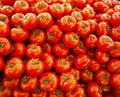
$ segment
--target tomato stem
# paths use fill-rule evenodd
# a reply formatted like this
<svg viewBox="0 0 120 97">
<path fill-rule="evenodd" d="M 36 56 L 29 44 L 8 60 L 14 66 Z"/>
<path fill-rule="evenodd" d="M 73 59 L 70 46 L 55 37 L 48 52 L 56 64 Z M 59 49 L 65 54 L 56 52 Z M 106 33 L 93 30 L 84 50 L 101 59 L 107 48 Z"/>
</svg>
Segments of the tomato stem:
<svg viewBox="0 0 120 97">
<path fill-rule="evenodd" d="M 55 93 L 58 97 L 60 97 L 61 96 L 59 90 L 56 90 Z"/>
<path fill-rule="evenodd" d="M 49 80 L 48 79 L 44 79 L 43 81 L 46 86 L 49 82 Z"/>
<path fill-rule="evenodd" d="M 33 35 L 37 36 L 39 34 L 38 31 L 34 31 L 33 34 Z"/>
<path fill-rule="evenodd" d="M 28 78 L 29 77 L 25 76 L 22 78 L 22 82 L 28 82 Z"/>
<path fill-rule="evenodd" d="M 5 88 L 5 86 L 3 84 L 1 87 L 0 85 L 0 90 L 4 90 Z"/>
<path fill-rule="evenodd" d="M 33 43 L 31 46 L 32 49 L 35 49 L 36 47 L 35 43 L 34 45 Z"/>
<path fill-rule="evenodd" d="M 66 80 L 68 79 L 68 76 L 66 75 L 64 75 L 63 79 Z"/>
<path fill-rule="evenodd" d="M 13 67 L 13 64 L 11 63 L 7 63 L 9 67 Z"/>
<path fill-rule="evenodd" d="M 1 48 L 5 45 L 3 43 L 0 43 L 0 48 Z"/>
<path fill-rule="evenodd" d="M 5 22 L 6 18 L 4 16 L 3 18 L 2 16 L 1 21 Z"/>
<path fill-rule="evenodd" d="M 106 74 L 102 77 L 106 80 L 108 79 L 108 75 Z"/>
</svg>

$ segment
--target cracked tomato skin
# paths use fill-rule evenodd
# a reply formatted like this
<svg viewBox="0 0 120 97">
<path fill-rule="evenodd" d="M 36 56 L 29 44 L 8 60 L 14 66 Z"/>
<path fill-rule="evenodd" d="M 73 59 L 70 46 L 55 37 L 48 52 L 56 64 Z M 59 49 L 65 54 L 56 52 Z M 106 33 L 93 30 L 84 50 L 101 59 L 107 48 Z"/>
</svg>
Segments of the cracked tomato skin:
<svg viewBox="0 0 120 97">
<path fill-rule="evenodd" d="M 39 81 L 39 85 L 40 89 L 46 92 L 50 92 L 55 90 L 58 86 L 58 78 L 55 73 L 51 72 L 46 72 L 42 74 Z"/>
</svg>

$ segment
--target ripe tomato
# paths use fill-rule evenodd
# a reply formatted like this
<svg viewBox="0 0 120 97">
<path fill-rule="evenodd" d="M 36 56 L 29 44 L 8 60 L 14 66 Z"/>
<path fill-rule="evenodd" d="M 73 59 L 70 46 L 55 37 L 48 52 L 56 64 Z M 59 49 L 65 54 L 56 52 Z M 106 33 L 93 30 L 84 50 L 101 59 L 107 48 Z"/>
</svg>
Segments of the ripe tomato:
<svg viewBox="0 0 120 97">
<path fill-rule="evenodd" d="M 55 90 L 58 86 L 58 78 L 55 73 L 51 72 L 46 72 L 42 74 L 39 81 L 39 85 L 40 89 L 46 92 L 50 92 Z"/>
<path fill-rule="evenodd" d="M 62 30 L 60 29 L 58 25 L 53 25 L 49 27 L 46 32 L 47 38 L 49 42 L 54 44 L 55 43 L 59 42 L 62 38 L 63 34 Z"/>
<path fill-rule="evenodd" d="M 30 42 L 39 44 L 40 45 L 44 43 L 46 39 L 46 36 L 44 32 L 42 31 L 44 30 L 39 29 L 35 28 L 37 29 L 32 30 L 29 37 Z"/>
<path fill-rule="evenodd" d="M 5 73 L 7 77 L 12 78 L 17 78 L 21 76 L 24 72 L 24 63 L 20 58 L 14 57 L 10 59 L 9 59 L 5 65 L 4 68 L 4 73 Z M 18 69 L 18 67 L 19 67 L 19 68 Z"/>
<path fill-rule="evenodd" d="M 38 24 L 38 20 L 37 16 L 33 13 L 27 13 L 24 17 L 22 22 L 22 26 L 27 29 L 30 30 L 35 28 Z"/>
<path fill-rule="evenodd" d="M 74 89 L 66 93 L 66 97 L 84 97 L 85 96 L 85 92 L 83 86 L 81 84 L 77 84 Z"/>
<path fill-rule="evenodd" d="M 2 56 L 6 56 L 11 53 L 12 49 L 12 45 L 10 41 L 11 40 L 9 40 L 6 38 L 4 38 L 0 37 L 0 55 Z"/>
<path fill-rule="evenodd" d="M 29 44 L 26 48 L 26 53 L 25 51 L 26 55 L 27 56 L 31 58 L 39 58 L 42 54 L 42 49 L 40 45 L 34 44 L 33 43 Z"/>
<path fill-rule="evenodd" d="M 116 58 L 111 60 L 110 60 L 107 66 L 108 71 L 111 73 L 113 73 L 120 72 L 120 60 Z"/>
<path fill-rule="evenodd" d="M 100 19 L 97 21 L 104 22 L 105 22 L 109 24 L 110 22 L 110 18 L 111 18 L 110 14 L 107 14 L 110 12 L 106 12 L 106 13 L 101 14 Z"/>
<path fill-rule="evenodd" d="M 15 2 L 13 6 L 15 12 L 18 13 L 24 13 L 24 14 L 28 12 L 29 12 L 30 8 L 28 3 L 24 0 L 19 0 L 15 1 Z"/>
<path fill-rule="evenodd" d="M 70 63 L 72 65 L 73 65 L 75 57 L 73 54 L 69 54 L 66 58 Z"/>
<path fill-rule="evenodd" d="M 0 97 L 11 97 L 12 95 L 12 91 L 8 89 L 3 85 L 0 85 Z"/>
<path fill-rule="evenodd" d="M 90 25 L 90 33 L 94 33 L 96 29 L 97 25 L 97 23 L 95 19 L 89 19 L 88 22 Z"/>
<path fill-rule="evenodd" d="M 54 69 L 57 71 L 55 72 L 62 73 L 68 73 L 66 72 L 70 71 L 71 67 L 71 65 L 69 61 L 65 58 L 58 58 L 58 60 L 57 58 L 55 62 Z"/>
<path fill-rule="evenodd" d="M 4 67 L 4 63 L 5 64 L 4 60 L 2 56 L 0 56 L 0 70 L 1 72 Z"/>
<path fill-rule="evenodd" d="M 120 5 L 115 5 L 114 8 L 115 11 L 118 12 L 116 11 L 120 12 Z"/>
<path fill-rule="evenodd" d="M 77 82 L 73 75 L 69 73 L 62 73 L 59 77 L 59 85 L 60 89 L 66 92 L 70 91 L 70 90 L 74 89 L 77 83 Z"/>
<path fill-rule="evenodd" d="M 59 19 L 58 18 L 58 22 L 57 20 L 58 24 L 63 30 L 68 31 L 73 31 L 75 29 L 77 21 L 76 20 L 73 16 L 67 15 L 65 15 Z"/>
<path fill-rule="evenodd" d="M 52 53 L 52 48 L 50 44 L 48 43 L 44 43 L 42 46 L 42 51 L 45 53 Z"/>
<path fill-rule="evenodd" d="M 22 90 L 24 90 L 26 92 L 30 92 L 36 89 L 38 84 L 38 79 L 39 78 L 35 77 L 24 75 L 21 79 L 20 83 Z"/>
<path fill-rule="evenodd" d="M 19 80 L 20 82 L 19 78 L 14 78 L 14 79 L 6 77 L 4 79 L 4 84 L 7 89 L 12 89 L 10 90 L 18 88 L 19 84 Z"/>
<path fill-rule="evenodd" d="M 29 33 L 28 30 L 27 30 L 23 28 L 21 28 L 21 26 L 16 27 L 18 28 L 12 28 L 10 34 L 10 38 L 15 41 L 24 41 L 29 37 Z"/>
<path fill-rule="evenodd" d="M 49 93 L 49 97 L 65 97 L 64 92 L 59 89 L 57 89 Z"/>
<path fill-rule="evenodd" d="M 39 59 L 34 59 L 33 58 L 29 59 L 26 63 L 26 71 L 28 75 L 33 76 L 37 76 L 41 75 L 44 69 L 44 63 L 42 62 L 43 61 L 38 58 Z"/>
<path fill-rule="evenodd" d="M 72 11 L 72 5 L 69 3 L 65 2 L 64 4 L 63 2 L 64 11 L 64 15 L 70 14 Z"/>
<path fill-rule="evenodd" d="M 76 68 L 80 70 L 85 69 L 85 67 L 89 66 L 90 62 L 90 57 L 88 55 L 84 54 L 79 54 L 81 55 L 78 55 L 75 59 L 74 63 Z"/>
<path fill-rule="evenodd" d="M 114 87 L 113 92 L 114 97 L 119 97 L 120 95 L 120 89 L 115 89 Z"/>
<path fill-rule="evenodd" d="M 1 0 L 1 3 L 5 5 L 13 5 L 16 0 L 8 0 L 10 1 L 6 0 Z"/>
<path fill-rule="evenodd" d="M 95 78 L 98 84 L 99 83 L 101 85 L 108 85 L 109 84 L 110 76 L 111 76 L 109 72 L 108 71 L 104 69 L 100 69 L 100 70 L 96 72 L 95 77 Z"/>
<path fill-rule="evenodd" d="M 39 13 L 37 17 L 38 19 L 38 24 L 40 28 L 47 28 L 51 25 L 55 23 L 54 22 L 52 17 L 50 13 L 46 12 L 42 12 L 40 13 Z"/>
<path fill-rule="evenodd" d="M 5 24 L 10 25 L 10 20 L 7 15 L 3 14 L 0 13 L 0 21 L 3 21 Z"/>
<path fill-rule="evenodd" d="M 78 7 L 84 7 L 86 5 L 87 1 L 85 0 L 72 0 L 73 4 L 77 6 Z"/>
</svg>

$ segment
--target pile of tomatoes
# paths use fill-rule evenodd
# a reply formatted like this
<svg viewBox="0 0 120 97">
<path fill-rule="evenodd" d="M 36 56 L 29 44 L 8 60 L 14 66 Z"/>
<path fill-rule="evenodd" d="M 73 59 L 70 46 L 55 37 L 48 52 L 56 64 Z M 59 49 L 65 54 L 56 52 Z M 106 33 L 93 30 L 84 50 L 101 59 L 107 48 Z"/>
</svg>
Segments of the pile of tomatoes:
<svg viewBox="0 0 120 97">
<path fill-rule="evenodd" d="M 120 97 L 120 3 L 116 0 L 1 0 L 0 11 L 0 97 Z"/>
</svg>

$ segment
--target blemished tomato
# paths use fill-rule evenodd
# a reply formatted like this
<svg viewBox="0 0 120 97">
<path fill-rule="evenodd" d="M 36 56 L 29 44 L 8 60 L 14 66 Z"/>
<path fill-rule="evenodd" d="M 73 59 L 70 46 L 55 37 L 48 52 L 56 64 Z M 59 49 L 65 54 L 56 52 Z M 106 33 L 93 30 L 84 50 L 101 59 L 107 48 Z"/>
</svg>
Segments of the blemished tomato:
<svg viewBox="0 0 120 97">
<path fill-rule="evenodd" d="M 4 63 L 4 59 L 1 55 L 0 57 L 0 71 L 2 71 L 4 67 L 5 61 Z"/>
<path fill-rule="evenodd" d="M 49 93 L 49 97 L 65 97 L 65 95 L 63 91 L 59 89 L 57 89 Z"/>
<path fill-rule="evenodd" d="M 62 73 L 68 73 L 66 72 L 70 71 L 71 67 L 71 65 L 69 61 L 65 58 L 58 58 L 58 60 L 57 58 L 55 62 L 54 69 L 57 71 L 55 72 Z"/>
<path fill-rule="evenodd" d="M 11 53 L 12 49 L 12 45 L 11 41 L 6 38 L 4 38 L 0 37 L 0 55 L 2 56 L 6 56 Z"/>
<path fill-rule="evenodd" d="M 20 83 L 22 90 L 24 90 L 26 92 L 30 92 L 36 89 L 38 84 L 38 79 L 39 78 L 35 77 L 24 75 L 21 79 Z"/>
<path fill-rule="evenodd" d="M 81 84 L 77 84 L 74 89 L 66 93 L 66 97 L 84 97 L 85 96 L 85 92 L 83 86 Z"/>
<path fill-rule="evenodd" d="M 56 88 L 57 90 L 58 84 L 58 78 L 55 73 L 51 72 L 46 72 L 42 74 L 39 81 L 39 85 L 40 89 L 46 92 L 50 92 L 55 90 Z"/>
<path fill-rule="evenodd" d="M 12 91 L 8 89 L 3 85 L 0 85 L 0 97 L 11 97 L 12 95 Z"/>
<path fill-rule="evenodd" d="M 8 60 L 4 67 L 4 72 L 7 77 L 12 78 L 17 78 L 21 76 L 24 72 L 25 66 L 24 68 L 24 63 L 22 59 L 16 57 L 12 57 L 12 58 Z M 19 68 L 18 69 L 18 67 L 19 67 Z"/>
<path fill-rule="evenodd" d="M 74 63 L 76 68 L 80 70 L 84 69 L 89 66 L 90 62 L 90 60 L 91 60 L 89 56 L 85 54 L 80 54 L 82 55 L 78 55 L 75 59 Z"/>
<path fill-rule="evenodd" d="M 26 71 L 28 75 L 33 76 L 37 76 L 41 75 L 44 70 L 44 66 L 45 68 L 43 61 L 38 58 L 36 59 L 30 58 L 32 59 L 29 59 L 26 63 Z"/>
<path fill-rule="evenodd" d="M 74 89 L 77 83 L 77 82 L 73 75 L 69 73 L 62 73 L 59 77 L 59 85 L 60 89 L 66 92 L 70 91 L 70 90 Z"/>
</svg>

